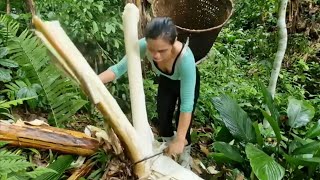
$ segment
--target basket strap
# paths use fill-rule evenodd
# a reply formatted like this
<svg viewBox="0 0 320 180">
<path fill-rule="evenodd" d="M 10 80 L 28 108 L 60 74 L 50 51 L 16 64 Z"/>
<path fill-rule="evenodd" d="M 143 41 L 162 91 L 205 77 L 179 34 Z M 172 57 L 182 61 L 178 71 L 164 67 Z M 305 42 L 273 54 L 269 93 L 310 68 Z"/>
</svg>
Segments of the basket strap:
<svg viewBox="0 0 320 180">
<path fill-rule="evenodd" d="M 180 52 L 180 57 L 178 58 L 183 57 L 184 53 L 185 53 L 187 48 L 189 44 L 189 37 L 187 37 L 187 39 L 185 43 L 185 45 L 181 53 Z M 200 60 L 196 62 L 196 65 L 200 64 L 200 62 L 201 64 L 203 60 L 204 61 L 207 57 L 207 55 L 201 59 Z"/>
</svg>

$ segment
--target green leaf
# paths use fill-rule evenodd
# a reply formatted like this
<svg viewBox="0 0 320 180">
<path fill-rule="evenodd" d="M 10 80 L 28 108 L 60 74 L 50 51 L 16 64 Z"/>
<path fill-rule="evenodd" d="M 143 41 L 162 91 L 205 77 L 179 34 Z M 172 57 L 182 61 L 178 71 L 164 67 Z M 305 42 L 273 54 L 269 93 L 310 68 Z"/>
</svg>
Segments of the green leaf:
<svg viewBox="0 0 320 180">
<path fill-rule="evenodd" d="M 113 26 L 107 22 L 105 24 L 105 30 L 107 34 L 110 34 L 113 29 Z"/>
<path fill-rule="evenodd" d="M 313 126 L 313 127 L 308 130 L 306 134 L 306 137 L 309 138 L 314 138 L 320 135 L 320 120 L 318 120 Z"/>
<path fill-rule="evenodd" d="M 281 139 L 282 141 L 281 135 L 280 128 L 277 121 L 275 121 L 273 117 L 272 117 L 265 111 L 261 109 L 260 109 L 263 115 L 267 121 L 268 121 L 272 128 L 275 133 L 277 140 L 277 144 L 280 143 Z"/>
<path fill-rule="evenodd" d="M 12 71 L 8 69 L 5 69 L 0 67 L 0 81 L 4 82 L 8 82 L 11 81 L 12 78 L 11 73 Z"/>
<path fill-rule="evenodd" d="M 230 98 L 230 97 L 226 95 L 222 95 L 213 99 L 213 103 L 215 107 L 219 112 L 223 122 L 224 122 L 224 125 L 228 128 L 230 132 L 233 136 L 241 141 L 248 142 L 255 142 L 256 140 L 255 132 L 252 123 L 247 114 L 237 103 L 237 102 Z"/>
<path fill-rule="evenodd" d="M 256 120 L 253 124 L 253 126 L 255 130 L 257 139 L 257 143 L 261 146 L 263 146 L 263 138 L 262 138 L 258 123 Z"/>
<path fill-rule="evenodd" d="M 290 142 L 288 147 L 289 149 L 289 154 L 292 154 L 293 151 L 298 148 L 304 145 L 303 144 L 303 143 L 295 139 L 294 140 Z"/>
<path fill-rule="evenodd" d="M 8 59 L 1 59 L 0 61 L 0 65 L 5 66 L 3 67 L 13 68 L 18 67 L 18 65 L 15 61 Z"/>
<path fill-rule="evenodd" d="M 3 151 L 0 151 L 0 159 L 1 161 L 6 160 L 13 160 L 26 159 L 22 156 L 20 156 L 10 151 L 5 150 L 1 150 Z"/>
<path fill-rule="evenodd" d="M 245 150 L 251 166 L 254 173 L 260 180 L 279 180 L 283 178 L 285 171 L 285 169 L 280 165 L 272 158 L 259 149 L 254 146 L 253 144 L 249 143 L 248 145 L 247 143 Z"/>
<path fill-rule="evenodd" d="M 264 98 L 264 101 L 267 105 L 269 112 L 270 110 L 271 115 L 276 122 L 279 122 L 279 118 L 280 116 L 278 111 L 275 105 L 274 106 L 274 101 L 270 93 L 267 89 L 260 80 L 259 83 L 258 81 L 260 87 L 261 87 Z"/>
<path fill-rule="evenodd" d="M 92 23 L 93 27 L 93 34 L 94 34 L 99 31 L 99 29 L 97 24 L 94 20 Z"/>
<path fill-rule="evenodd" d="M 238 150 L 231 146 L 231 145 L 224 142 L 214 142 L 213 145 L 213 149 L 214 147 L 215 151 L 222 153 L 228 158 L 234 161 L 239 162 L 240 162 L 240 163 L 244 161 L 244 160 Z"/>
<path fill-rule="evenodd" d="M 7 102 L 2 101 L 1 103 L 0 101 L 0 108 L 10 108 L 12 106 L 17 106 L 19 104 L 23 104 L 23 101 L 28 100 L 35 98 L 37 97 L 27 97 L 29 98 L 24 98 L 11 101 Z"/>
<path fill-rule="evenodd" d="M 319 157 L 305 156 L 306 155 L 298 157 L 290 156 L 286 154 L 284 154 L 284 156 L 287 162 L 293 165 L 298 166 L 311 166 L 316 164 L 320 164 L 320 159 Z"/>
<path fill-rule="evenodd" d="M 44 174 L 40 177 L 35 178 L 35 180 L 59 180 L 60 178 L 63 174 L 70 166 L 73 161 L 74 161 L 74 157 L 70 155 L 64 155 L 60 156 L 52 163 L 47 167 L 55 171 L 48 172 Z"/>
<path fill-rule="evenodd" d="M 31 178 L 36 178 L 44 174 L 49 173 L 53 173 L 57 174 L 58 173 L 54 170 L 49 168 L 39 167 L 34 170 L 35 171 L 28 172 L 25 174 Z"/>
<path fill-rule="evenodd" d="M 289 126 L 293 128 L 297 128 L 303 126 L 305 126 L 313 117 L 315 113 L 314 107 L 305 101 L 295 100 L 297 99 L 291 98 L 290 97 L 287 110 L 288 118 L 289 118 L 288 123 Z"/>
<path fill-rule="evenodd" d="M 310 143 L 309 143 L 295 149 L 292 153 L 293 155 L 304 154 L 313 154 L 319 150 L 320 146 L 320 142 L 319 141 L 315 141 Z"/>
<path fill-rule="evenodd" d="M 232 163 L 236 162 L 234 161 L 229 158 L 223 153 L 222 153 L 212 152 L 214 153 L 210 153 L 208 156 L 208 158 L 210 158 L 214 159 L 215 163 L 220 164 Z"/>
<path fill-rule="evenodd" d="M 215 138 L 216 142 L 217 141 L 227 142 L 227 143 L 234 139 L 232 135 L 227 128 L 223 125 L 222 126 L 222 127 L 218 133 L 217 134 Z"/>
<path fill-rule="evenodd" d="M 4 173 L 17 172 L 23 170 L 24 170 L 29 167 L 30 167 L 35 165 L 31 163 L 21 159 L 19 160 L 1 160 L 0 163 L 0 174 Z"/>
<path fill-rule="evenodd" d="M 8 142 L 4 142 L 0 141 L 0 148 L 1 148 L 8 144 Z"/>
<path fill-rule="evenodd" d="M 2 58 L 8 54 L 8 48 L 6 47 L 0 47 L 0 58 Z"/>
</svg>

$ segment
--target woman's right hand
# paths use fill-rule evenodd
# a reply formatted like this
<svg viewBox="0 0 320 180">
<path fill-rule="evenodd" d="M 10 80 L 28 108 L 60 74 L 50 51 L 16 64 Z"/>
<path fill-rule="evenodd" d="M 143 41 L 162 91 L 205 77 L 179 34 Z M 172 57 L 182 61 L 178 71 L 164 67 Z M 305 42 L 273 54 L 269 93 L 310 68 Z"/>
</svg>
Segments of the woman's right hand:
<svg viewBox="0 0 320 180">
<path fill-rule="evenodd" d="M 106 70 L 100 74 L 98 75 L 101 81 L 105 84 L 114 80 L 115 80 L 116 77 L 114 72 L 113 72 L 109 69 Z"/>
</svg>

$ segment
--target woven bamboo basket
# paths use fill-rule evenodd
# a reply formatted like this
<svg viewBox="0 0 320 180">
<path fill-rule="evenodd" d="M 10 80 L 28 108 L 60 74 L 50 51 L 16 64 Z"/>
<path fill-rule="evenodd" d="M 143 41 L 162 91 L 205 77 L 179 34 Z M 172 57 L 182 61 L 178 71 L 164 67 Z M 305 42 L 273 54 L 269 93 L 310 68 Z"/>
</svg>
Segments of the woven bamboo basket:
<svg viewBox="0 0 320 180">
<path fill-rule="evenodd" d="M 183 42 L 186 42 L 188 36 L 189 38 L 189 46 L 193 52 L 196 62 L 200 60 L 206 56 L 210 50 L 220 31 L 223 26 L 228 20 L 232 14 L 233 8 L 233 4 L 231 0 L 153 0 L 152 5 L 152 9 L 154 17 L 165 17 L 163 16 L 171 17 L 175 23 L 178 30 L 178 39 Z"/>
</svg>

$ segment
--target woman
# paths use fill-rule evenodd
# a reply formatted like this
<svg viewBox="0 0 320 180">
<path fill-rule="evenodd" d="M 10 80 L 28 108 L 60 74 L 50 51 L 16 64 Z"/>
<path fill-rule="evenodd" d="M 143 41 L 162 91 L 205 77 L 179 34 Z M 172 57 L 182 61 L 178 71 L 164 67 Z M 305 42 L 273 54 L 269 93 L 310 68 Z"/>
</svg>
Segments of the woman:
<svg viewBox="0 0 320 180">
<path fill-rule="evenodd" d="M 147 57 L 147 59 L 152 63 L 152 68 L 159 76 L 159 84 L 157 98 L 157 108 L 159 124 L 159 134 L 166 139 L 173 138 L 168 146 L 167 153 L 170 155 L 177 155 L 183 152 L 183 156 L 180 156 L 180 161 L 189 161 L 191 144 L 190 130 L 192 117 L 199 94 L 200 85 L 199 84 L 200 79 L 193 54 L 189 47 L 177 40 L 177 30 L 171 18 L 165 17 L 156 17 L 147 26 L 145 32 L 145 37 L 139 40 L 141 58 Z M 99 76 L 103 83 L 107 83 L 118 78 L 127 71 L 127 60 L 125 56 L 120 62 L 102 73 Z M 174 134 L 174 129 L 172 123 L 173 115 L 176 107 L 177 99 L 179 108 L 177 113 L 176 122 L 177 127 L 175 137 Z M 190 162 L 179 162 L 183 164 L 187 164 Z"/>
</svg>

